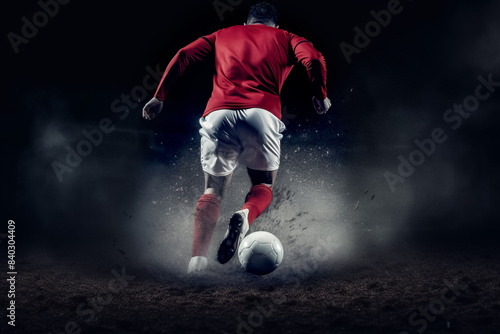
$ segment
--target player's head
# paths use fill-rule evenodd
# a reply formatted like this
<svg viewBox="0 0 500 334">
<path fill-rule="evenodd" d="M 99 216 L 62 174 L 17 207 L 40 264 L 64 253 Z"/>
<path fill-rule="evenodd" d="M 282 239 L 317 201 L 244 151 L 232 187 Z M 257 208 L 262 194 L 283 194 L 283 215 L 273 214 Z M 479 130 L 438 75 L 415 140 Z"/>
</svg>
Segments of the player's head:
<svg viewBox="0 0 500 334">
<path fill-rule="evenodd" d="M 246 25 L 258 23 L 274 27 L 277 27 L 278 16 L 278 12 L 276 8 L 269 3 L 265 2 L 261 2 L 252 6 L 250 9 L 247 20 Z"/>
</svg>

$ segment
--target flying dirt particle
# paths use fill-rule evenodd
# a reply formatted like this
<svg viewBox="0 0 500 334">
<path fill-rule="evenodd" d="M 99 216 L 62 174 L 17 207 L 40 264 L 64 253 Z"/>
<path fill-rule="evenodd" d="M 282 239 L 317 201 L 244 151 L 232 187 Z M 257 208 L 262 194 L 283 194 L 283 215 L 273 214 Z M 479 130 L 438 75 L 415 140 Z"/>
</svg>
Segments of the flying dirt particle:
<svg viewBox="0 0 500 334">
<path fill-rule="evenodd" d="M 309 227 L 305 227 L 301 230 L 303 231 L 307 229 Z"/>
<path fill-rule="evenodd" d="M 368 193 L 368 189 L 366 189 L 364 193 L 366 195 Z"/>
<path fill-rule="evenodd" d="M 124 209 L 123 212 L 128 218 L 132 218 L 132 216 L 128 214 Z"/>
<path fill-rule="evenodd" d="M 357 211 L 357 209 L 359 205 L 359 199 L 357 202 L 354 210 Z"/>
<path fill-rule="evenodd" d="M 122 254 L 125 255 L 126 253 L 120 249 L 117 250 Z"/>
<path fill-rule="evenodd" d="M 371 198 L 372 201 L 375 197 L 375 194 L 373 194 Z"/>
</svg>

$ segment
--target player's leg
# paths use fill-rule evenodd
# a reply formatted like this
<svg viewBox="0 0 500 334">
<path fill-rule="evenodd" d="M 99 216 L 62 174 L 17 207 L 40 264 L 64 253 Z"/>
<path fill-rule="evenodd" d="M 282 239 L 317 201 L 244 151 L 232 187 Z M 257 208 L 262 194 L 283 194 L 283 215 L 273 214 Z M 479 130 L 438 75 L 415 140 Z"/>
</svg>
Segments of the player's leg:
<svg viewBox="0 0 500 334">
<path fill-rule="evenodd" d="M 217 258 L 220 263 L 226 263 L 234 256 L 239 244 L 248 232 L 250 224 L 268 207 L 272 199 L 272 188 L 279 166 L 281 133 L 285 127 L 281 121 L 266 110 L 255 108 L 238 111 L 237 115 L 239 120 L 237 124 L 238 137 L 243 148 L 239 158 L 241 162 L 248 167 L 248 173 L 252 182 L 252 187 L 247 195 L 243 208 L 231 216 L 228 229 L 219 247 Z"/>
<path fill-rule="evenodd" d="M 207 266 L 208 262 L 207 255 L 213 233 L 218 219 L 220 204 L 225 191 L 228 186 L 234 169 L 237 165 L 237 161 L 239 146 L 237 140 L 232 141 L 228 135 L 231 125 L 228 130 L 226 124 L 231 124 L 232 110 L 220 110 L 200 119 L 201 149 L 201 161 L 205 176 L 205 189 L 204 194 L 200 197 L 195 210 L 195 215 L 193 239 L 193 248 L 192 257 L 188 267 L 188 273 L 199 271 L 203 271 Z"/>
<path fill-rule="evenodd" d="M 242 210 L 247 217 L 249 227 L 257 217 L 268 207 L 272 200 L 273 193 L 272 192 L 272 188 L 277 174 L 277 170 L 271 171 L 261 171 L 248 168 L 248 174 L 252 182 L 252 186 L 246 197 L 244 206 L 243 206 Z"/>
<path fill-rule="evenodd" d="M 272 187 L 278 170 L 270 171 L 260 171 L 247 168 L 252 183 L 252 187 L 246 197 L 244 206 L 241 210 L 237 211 L 231 216 L 228 228 L 224 237 L 219 247 L 217 258 L 219 262 L 223 264 L 229 261 L 234 255 L 237 250 L 239 243 L 246 235 L 252 222 L 268 207 L 272 199 Z"/>
<path fill-rule="evenodd" d="M 230 181 L 232 177 L 232 173 L 228 175 L 224 176 L 214 176 L 204 171 L 205 179 L 205 190 L 204 194 L 211 195 L 215 196 L 221 200 L 225 193 L 229 185 Z"/>
<path fill-rule="evenodd" d="M 220 204 L 226 190 L 229 184 L 232 174 L 225 176 L 214 176 L 205 172 L 205 191 L 198 201 L 195 211 L 193 238 L 192 255 L 188 268 L 188 273 L 206 270 L 208 263 L 207 254 L 215 227 L 219 216 Z"/>
<path fill-rule="evenodd" d="M 278 170 L 269 171 L 265 171 L 255 170 L 247 167 L 247 171 L 251 181 L 253 187 L 254 186 L 261 184 L 263 184 L 271 188 L 272 188 L 276 178 Z"/>
</svg>

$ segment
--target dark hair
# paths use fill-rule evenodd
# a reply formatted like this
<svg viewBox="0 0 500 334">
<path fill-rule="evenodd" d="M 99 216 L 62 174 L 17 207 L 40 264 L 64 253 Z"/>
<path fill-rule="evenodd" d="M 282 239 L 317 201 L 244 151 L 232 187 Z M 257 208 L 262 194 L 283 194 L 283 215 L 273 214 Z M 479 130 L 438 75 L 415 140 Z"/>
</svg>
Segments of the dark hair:
<svg viewBox="0 0 500 334">
<path fill-rule="evenodd" d="M 265 2 L 261 2 L 252 6 L 250 9 L 247 20 L 247 24 L 252 23 L 259 23 L 267 25 L 272 24 L 277 27 L 278 17 L 278 12 L 275 6 L 269 3 Z"/>
</svg>

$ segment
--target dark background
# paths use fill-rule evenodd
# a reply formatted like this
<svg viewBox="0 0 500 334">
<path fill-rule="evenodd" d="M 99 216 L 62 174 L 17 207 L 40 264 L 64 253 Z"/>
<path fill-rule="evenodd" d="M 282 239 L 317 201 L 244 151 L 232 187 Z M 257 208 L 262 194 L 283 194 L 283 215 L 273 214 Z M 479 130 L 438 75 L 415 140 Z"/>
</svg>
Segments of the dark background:
<svg viewBox="0 0 500 334">
<path fill-rule="evenodd" d="M 212 62 L 195 66 L 186 73 L 168 99 L 163 114 L 151 124 L 140 118 L 140 107 L 130 109 L 130 115 L 122 121 L 110 109 L 111 102 L 141 83 L 147 66 L 164 68 L 177 50 L 198 37 L 228 26 L 244 22 L 252 1 L 243 1 L 220 20 L 211 1 L 72 2 L 60 6 L 59 13 L 15 54 L 6 36 L 10 31 L 20 34 L 23 16 L 30 18 L 40 9 L 35 1 L 2 2 L 2 111 L 1 115 L 2 155 L 2 220 L 16 219 L 19 251 L 27 256 L 50 252 L 68 254 L 67 250 L 80 249 L 80 257 L 107 256 L 105 248 L 124 239 L 121 249 L 134 247 L 145 223 L 162 225 L 160 212 L 148 219 L 136 213 L 144 199 L 154 192 L 163 196 L 163 210 L 194 206 L 203 186 L 197 155 L 198 143 L 198 120 L 211 93 Z M 450 235 L 465 236 L 462 240 L 483 242 L 498 234 L 498 130 L 500 91 L 494 94 L 455 132 L 442 122 L 443 112 L 474 92 L 479 74 L 500 81 L 499 24 L 500 5 L 494 1 L 402 1 L 403 11 L 348 64 L 338 45 L 343 41 L 353 45 L 354 26 L 364 27 L 371 19 L 370 10 L 386 9 L 387 1 L 310 1 L 274 1 L 280 12 L 280 27 L 308 38 L 327 58 L 329 93 L 334 108 L 324 117 L 315 115 L 310 105 L 311 96 L 305 70 L 297 66 L 285 84 L 282 97 L 288 131 L 282 143 L 290 161 L 284 166 L 296 177 L 280 181 L 282 185 L 300 189 L 302 181 L 315 189 L 305 201 L 315 201 L 330 188 L 335 189 L 343 199 L 341 209 L 385 231 L 389 241 L 418 242 L 422 236 L 449 241 Z M 449 137 L 421 167 L 392 193 L 382 174 L 388 170 L 396 174 L 399 154 L 407 157 L 414 148 L 413 140 L 427 138 L 435 127 L 444 127 Z M 54 161 L 64 162 L 66 144 L 74 147 L 84 138 L 81 130 L 95 128 L 104 117 L 112 119 L 116 129 L 60 183 L 50 165 Z M 361 197 L 375 195 L 366 208 L 353 209 Z M 180 197 L 170 196 L 183 185 L 190 190 Z M 331 180 L 331 188 L 314 183 L 316 179 Z M 297 151 L 296 147 L 309 148 L 313 155 Z M 322 198 L 324 205 L 328 206 L 330 198 Z"/>
<path fill-rule="evenodd" d="M 40 8 L 36 1 L 0 2 L 2 41 L 0 107 L 1 178 L 0 241 L 4 249 L 8 219 L 15 220 L 18 294 L 16 301 L 19 333 L 60 332 L 72 320 L 88 333 L 161 333 L 236 332 L 240 323 L 255 311 L 254 301 L 268 301 L 281 292 L 288 299 L 254 332 L 365 333 L 415 332 L 420 328 L 409 322 L 410 315 L 439 297 L 446 280 L 469 286 L 429 327 L 426 333 L 498 333 L 499 314 L 498 220 L 499 186 L 498 131 L 500 91 L 495 92 L 455 131 L 442 121 L 444 111 L 474 93 L 480 75 L 500 82 L 500 5 L 497 1 L 403 0 L 403 10 L 348 64 L 338 45 L 342 42 L 353 44 L 355 26 L 362 28 L 373 19 L 369 11 L 386 9 L 388 1 L 273 1 L 280 13 L 280 27 L 309 39 L 328 61 L 328 91 L 334 107 L 324 116 L 314 114 L 306 71 L 298 65 L 285 84 L 282 92 L 283 120 L 287 126 L 282 143 L 282 157 L 273 202 L 250 229 L 270 231 L 281 240 L 285 253 L 283 264 L 272 274 L 258 278 L 243 272 L 235 259 L 224 267 L 215 263 L 215 250 L 226 229 L 226 218 L 242 205 L 249 184 L 243 168 L 237 169 L 225 200 L 209 253 L 210 272 L 206 280 L 184 277 L 191 254 L 193 210 L 204 187 L 199 157 L 198 120 L 211 93 L 212 59 L 188 70 L 167 99 L 163 113 L 151 123 L 141 119 L 141 108 L 152 92 L 121 120 L 111 107 L 113 101 L 141 86 L 147 66 L 165 68 L 178 49 L 199 37 L 228 26 L 244 23 L 251 1 L 244 0 L 220 20 L 211 1 L 69 1 L 16 55 L 6 37 L 9 32 L 20 34 L 24 15 L 30 20 Z M 392 193 L 383 175 L 387 171 L 397 173 L 399 155 L 407 158 L 416 147 L 413 140 L 426 138 L 440 126 L 449 138 Z M 74 148 L 85 138 L 81 131 L 95 129 L 103 118 L 111 119 L 115 128 L 84 160 L 59 182 L 50 164 L 65 161 L 67 146 Z M 91 320 L 76 311 L 98 295 L 113 278 L 111 270 L 125 271 L 135 279 Z M 319 246 L 332 250 L 320 263 L 311 250 Z M 3 321 L 1 329 L 14 330 Z M 298 286 L 286 283 L 298 278 Z"/>
</svg>

